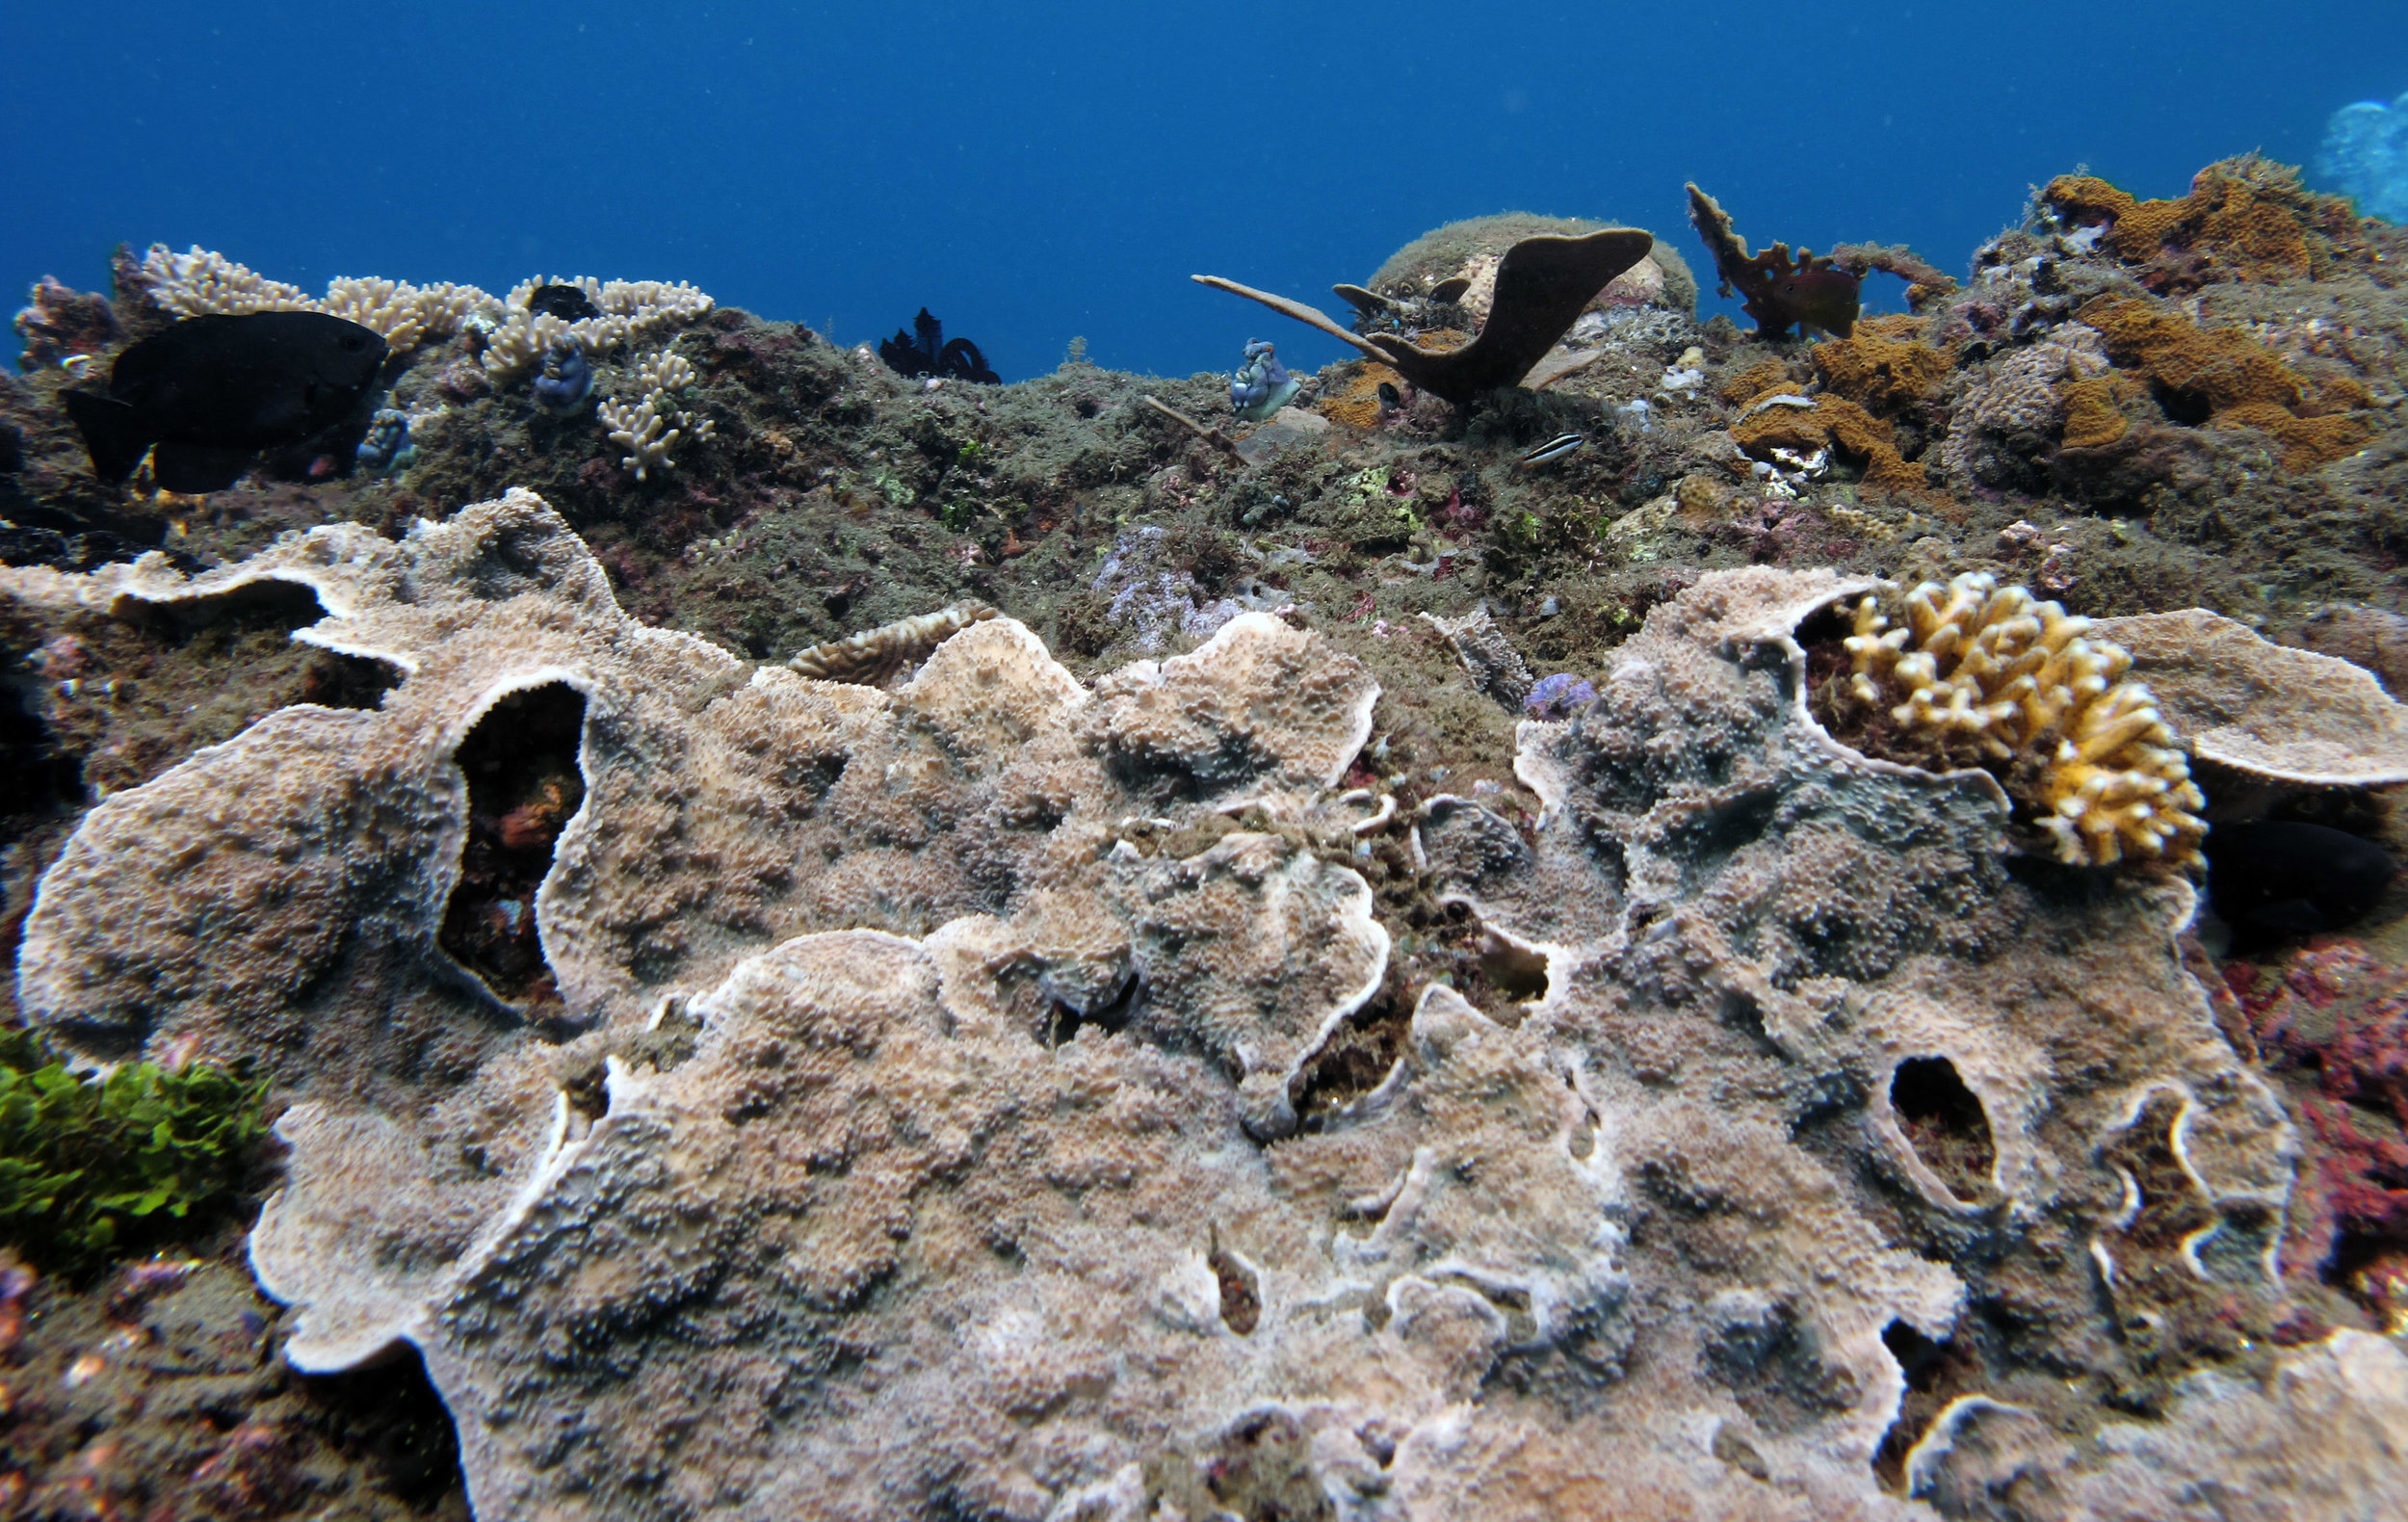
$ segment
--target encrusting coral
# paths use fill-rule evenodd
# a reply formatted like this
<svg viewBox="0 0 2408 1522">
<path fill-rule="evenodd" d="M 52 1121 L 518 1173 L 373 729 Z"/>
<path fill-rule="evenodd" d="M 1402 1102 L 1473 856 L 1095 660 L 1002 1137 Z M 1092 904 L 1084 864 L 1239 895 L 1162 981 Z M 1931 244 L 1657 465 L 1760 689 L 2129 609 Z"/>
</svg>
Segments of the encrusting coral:
<svg viewBox="0 0 2408 1522">
<path fill-rule="evenodd" d="M 2111 357 L 2138 370 L 2170 393 L 2204 409 L 2211 428 L 2260 428 L 2284 445 L 2283 464 L 2290 470 L 2309 470 L 2354 452 L 2373 435 L 2373 424 L 2360 410 L 2372 405 L 2368 393 L 2353 381 L 2340 380 L 2315 390 L 2281 359 L 2246 334 L 2227 328 L 2207 329 L 2139 300 L 2101 300 L 2081 309 L 2079 320 L 2099 332 Z"/>
<path fill-rule="evenodd" d="M 2206 800 L 2189 779 L 2187 760 L 2144 685 L 2123 679 L 2133 664 L 2129 651 L 2091 633 L 2091 622 L 1984 573 L 1966 573 L 1946 586 L 1924 583 L 1887 609 L 1871 594 L 1858 601 L 1845 645 L 1853 670 L 1846 689 L 1863 708 L 1883 710 L 1910 747 L 1924 748 L 1942 764 L 2005 764 L 2009 792 L 2030 808 L 2066 863 L 2107 865 L 2128 858 L 2195 864 L 2206 827 L 2196 814 Z"/>
<path fill-rule="evenodd" d="M 299 637 L 406 673 L 375 712 L 293 706 L 90 811 L 27 919 L 18 992 L 28 1016 L 93 1053 L 199 1046 L 275 1076 L 290 1164 L 250 1245 L 261 1282 L 297 1306 L 286 1356 L 303 1370 L 345 1369 L 410 1342 L 456 1418 L 472 1504 L 483 1517 L 985 1516 L 1138 1522 L 1191 1504 L 1336 1518 L 1917 1515 L 1907 1497 L 1977 1484 L 1987 1456 L 1956 1397 L 2035 1414 L 2028 1463 L 2053 1484 L 2120 1487 L 2142 1511 L 2218 1469 L 2218 1421 L 2283 1435 L 2256 1462 L 2268 1483 L 2371 1488 L 2400 1478 L 2382 1448 L 2318 1448 L 2317 1350 L 2274 1347 L 2284 1290 L 2272 1268 L 2293 1145 L 2278 1107 L 2226 1046 L 2170 940 L 2190 901 L 2179 879 L 2067 895 L 2002 869 L 2005 801 L 1989 779 L 1866 760 L 1808 718 L 1799 622 L 1871 588 L 1823 573 L 1717 572 L 1655 611 L 1573 719 L 1522 724 L 1518 769 L 1544 807 L 1527 826 L 1447 797 L 1415 811 L 1342 781 L 1371 733 L 1377 688 L 1355 661 L 1269 614 L 1240 615 L 1193 653 L 1077 681 L 1011 618 L 970 622 L 892 691 L 816 680 L 630 619 L 581 542 L 534 496 L 518 492 L 391 539 L 328 526 L 193 580 L 153 560 L 87 575 L 20 575 L 19 596 L 90 607 L 173 605 L 298 582 L 331 611 Z M 531 902 L 555 997 L 505 1004 L 440 939 L 475 784 L 456 759 L 522 696 L 570 695 L 583 792 Z M 1536 975 L 1529 1001 L 1479 1006 L 1445 985 L 1378 1005 L 1392 944 L 1352 864 L 1393 833 Z M 2166 1414 L 2141 1462 L 2103 1424 L 2107 1402 Z M 2408 1360 L 2369 1339 L 2349 1367 L 2387 1391 Z M 1348 1077 L 1328 1055 L 1375 1028 L 1392 1057 Z M 2408 1400 L 2376 1393 L 2356 1420 L 2408 1432 Z M 2186 1222 L 2178 1241 L 2133 1225 L 2160 1198 Z"/>
<path fill-rule="evenodd" d="M 2252 776 L 2293 786 L 2376 788 L 2408 782 L 2408 706 L 2394 699 L 2374 675 L 2349 660 L 2271 643 L 2243 623 L 2199 609 L 2098 620 L 2092 632 L 2129 652 L 2134 673 L 2146 679 L 2157 704 L 2197 757 Z"/>
</svg>

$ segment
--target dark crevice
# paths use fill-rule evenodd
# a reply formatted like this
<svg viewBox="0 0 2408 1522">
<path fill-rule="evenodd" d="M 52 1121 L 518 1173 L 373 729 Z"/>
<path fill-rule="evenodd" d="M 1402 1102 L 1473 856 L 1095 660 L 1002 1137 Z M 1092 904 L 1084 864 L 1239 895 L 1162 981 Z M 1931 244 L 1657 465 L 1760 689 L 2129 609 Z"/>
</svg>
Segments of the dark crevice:
<svg viewBox="0 0 2408 1522">
<path fill-rule="evenodd" d="M 1374 996 L 1341 1023 L 1299 1067 L 1289 1085 L 1289 1096 L 1302 1133 L 1323 1130 L 1348 1106 L 1377 1089 L 1384 1082 L 1402 1054 L 1416 1001 L 1407 998 L 1400 980 L 1391 975 Z"/>
<path fill-rule="evenodd" d="M 1529 950 L 1492 933 L 1483 948 L 1479 962 L 1480 969 L 1494 986 L 1505 995 L 1519 1002 L 1534 1003 L 1545 999 L 1549 986 L 1547 960 L 1542 954 Z"/>
<path fill-rule="evenodd" d="M 1943 1409 L 1962 1395 L 1982 1389 L 1984 1372 L 1981 1360 L 1968 1339 L 1960 1335 L 1937 1342 L 1905 1322 L 1893 1320 L 1884 1329 L 1881 1339 L 1900 1366 L 1905 1385 L 1899 1411 L 1876 1451 L 1871 1464 L 1879 1482 L 1896 1494 L 1904 1489 L 1906 1457 Z"/>
<path fill-rule="evenodd" d="M 1964 1083 L 1951 1063 L 1944 1057 L 1912 1058 L 1899 1063 L 1892 1076 L 1891 1104 L 1900 1129 L 1921 1159 L 1960 1200 L 1976 1201 L 1989 1194 L 1996 1155 L 1992 1131 L 1979 1099 Z"/>
<path fill-rule="evenodd" d="M 458 962 L 475 972 L 498 997 L 538 1013 L 561 1003 L 551 971 L 541 953 L 535 896 L 551 866 L 558 834 L 584 800 L 585 782 L 577 761 L 585 710 L 585 698 L 565 684 L 551 683 L 499 699 L 470 732 L 455 757 L 467 782 L 469 819 L 458 882 L 446 908 L 438 942 Z"/>
<path fill-rule="evenodd" d="M 264 578 L 206 596 L 153 602 L 128 598 L 118 613 L 121 620 L 166 643 L 181 644 L 213 630 L 238 634 L 271 630 L 287 633 L 313 625 L 327 615 L 314 590 L 301 583 L 275 578 Z"/>
<path fill-rule="evenodd" d="M 1081 1030 L 1092 1027 L 1107 1035 L 1122 1032 L 1134 1017 L 1142 996 L 1142 980 L 1125 964 L 1114 967 L 1099 985 L 1093 968 L 1066 966 L 1051 969 L 1037 980 L 1038 990 L 1045 998 L 1044 1027 L 1039 1037 L 1049 1051 L 1076 1038 Z"/>
<path fill-rule="evenodd" d="M 295 1386 L 315 1409 L 315 1423 L 335 1446 L 362 1463 L 370 1486 L 390 1495 L 417 1512 L 432 1512 L 460 1489 L 461 1477 L 457 1437 L 448 1410 L 431 1383 L 417 1351 L 405 1347 L 395 1358 L 347 1374 L 296 1377 Z"/>
<path fill-rule="evenodd" d="M 1217 1281 L 1220 1317 L 1232 1331 L 1242 1336 L 1250 1335 L 1259 1325 L 1262 1308 L 1258 1277 L 1254 1271 L 1219 1246 L 1216 1234 L 1207 1261 Z"/>
</svg>

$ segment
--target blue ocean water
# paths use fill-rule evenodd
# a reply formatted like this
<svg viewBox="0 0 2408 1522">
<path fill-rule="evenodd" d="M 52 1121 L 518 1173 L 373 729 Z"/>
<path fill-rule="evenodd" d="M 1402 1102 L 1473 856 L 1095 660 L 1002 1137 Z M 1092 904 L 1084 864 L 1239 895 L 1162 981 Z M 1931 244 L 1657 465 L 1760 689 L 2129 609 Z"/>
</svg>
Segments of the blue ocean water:
<svg viewBox="0 0 2408 1522">
<path fill-rule="evenodd" d="M 97 288 L 115 243 L 201 245 L 314 290 L 335 274 L 471 281 L 499 291 L 535 273 L 694 280 L 720 299 L 859 343 L 892 331 L 925 302 L 1010 379 L 1053 368 L 1075 334 L 1101 364 L 1165 373 L 1230 369 L 1266 315 L 1186 280 L 1203 271 L 1319 301 L 1435 223 L 1507 208 L 1619 220 L 1651 228 L 1704 264 L 1683 217 L 1683 180 L 1702 182 L 1755 243 L 1907 242 L 1950 271 L 2018 211 L 2029 186 L 2081 163 L 2141 196 L 2179 195 L 2202 164 L 2248 148 L 2305 164 L 2337 107 L 2408 91 L 2408 16 L 2397 0 L 2025 1 L 2021 4 L 1455 5 L 909 3 L 871 6 L 391 3 L 124 4 L 18 12 L 0 58 L 0 87 L 20 123 L 0 165 L 0 286 L 18 290 L 42 274 Z M 1341 356 L 1340 345 L 1281 323 L 1282 357 L 1308 367 Z"/>
</svg>

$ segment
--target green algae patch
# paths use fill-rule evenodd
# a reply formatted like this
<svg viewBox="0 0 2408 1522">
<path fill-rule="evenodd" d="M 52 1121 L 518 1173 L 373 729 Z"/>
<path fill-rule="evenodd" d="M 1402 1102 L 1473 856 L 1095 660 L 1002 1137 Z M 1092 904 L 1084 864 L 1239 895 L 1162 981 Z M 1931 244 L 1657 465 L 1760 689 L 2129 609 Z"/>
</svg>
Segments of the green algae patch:
<svg viewBox="0 0 2408 1522">
<path fill-rule="evenodd" d="M 261 1114 L 266 1082 L 213 1063 L 195 1063 L 171 1071 L 145 1061 L 122 1064 L 103 1076 L 74 1074 L 36 1032 L 0 1029 L 0 1236 L 37 1265 L 73 1273 L 184 1234 L 184 1223 L 226 1207 L 266 1128 Z"/>
</svg>

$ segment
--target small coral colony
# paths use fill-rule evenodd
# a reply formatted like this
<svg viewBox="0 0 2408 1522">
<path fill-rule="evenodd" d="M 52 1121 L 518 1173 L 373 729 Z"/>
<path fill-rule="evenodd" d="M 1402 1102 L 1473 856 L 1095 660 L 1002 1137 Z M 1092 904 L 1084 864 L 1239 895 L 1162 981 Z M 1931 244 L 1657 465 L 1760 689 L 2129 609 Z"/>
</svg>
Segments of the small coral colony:
<svg viewBox="0 0 2408 1522">
<path fill-rule="evenodd" d="M 720 306 L 688 283 L 538 277 L 509 292 L 346 277 L 316 296 L 209 251 L 119 253 L 112 296 L 38 285 L 0 400 L 1 902 L 14 972 L 0 1045 L 0 1509 L 33 1515 L 1185 1518 L 2230 1516 L 2381 1517 L 2408 1491 L 2408 235 L 2252 156 L 2212 166 L 2173 200 L 2064 175 L 1957 280 L 1903 247 L 1752 248 L 1712 195 L 1688 187 L 1694 238 L 1747 321 L 1697 320 L 1697 280 L 1672 243 L 1626 226 L 1511 213 L 1435 228 L 1322 308 L 1215 275 L 1194 279 L 1342 341 L 1354 357 L 1307 374 L 1251 336 L 1233 375 L 1140 379 L 1086 361 L 1011 385 L 928 310 L 873 349 Z M 2364 106 L 2337 140 L 2372 208 L 2395 108 Z"/>
</svg>

